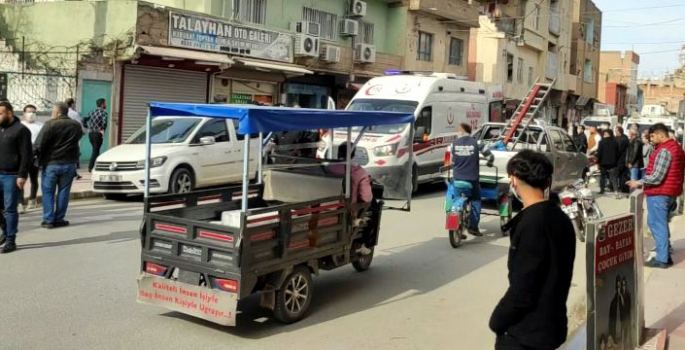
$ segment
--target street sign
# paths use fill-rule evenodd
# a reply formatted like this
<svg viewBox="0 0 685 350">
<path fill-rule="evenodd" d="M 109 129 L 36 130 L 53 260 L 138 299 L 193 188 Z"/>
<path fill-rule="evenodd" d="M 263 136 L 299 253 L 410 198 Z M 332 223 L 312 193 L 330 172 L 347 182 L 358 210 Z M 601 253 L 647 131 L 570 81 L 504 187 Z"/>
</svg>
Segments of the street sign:
<svg viewBox="0 0 685 350">
<path fill-rule="evenodd" d="M 637 261 L 642 259 L 635 259 L 638 253 L 636 241 L 642 238 L 636 235 L 640 230 L 636 230 L 636 215 L 629 213 L 588 223 L 587 275 L 588 279 L 588 338 L 587 350 L 597 350 L 610 348 L 633 349 L 638 346 L 638 287 L 642 277 L 637 272 Z"/>
</svg>

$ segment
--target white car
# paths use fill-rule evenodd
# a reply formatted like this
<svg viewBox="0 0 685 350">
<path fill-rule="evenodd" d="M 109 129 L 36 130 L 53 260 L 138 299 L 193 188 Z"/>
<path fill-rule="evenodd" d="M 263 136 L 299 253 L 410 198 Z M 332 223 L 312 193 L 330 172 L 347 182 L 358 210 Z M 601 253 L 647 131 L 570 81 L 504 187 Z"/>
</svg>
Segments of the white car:
<svg viewBox="0 0 685 350">
<path fill-rule="evenodd" d="M 194 117 L 158 117 L 152 121 L 152 143 L 150 192 L 158 194 L 165 193 L 185 193 L 197 188 L 206 187 L 242 181 L 242 177 L 244 136 L 236 133 L 237 122 L 232 120 Z M 130 194 L 142 194 L 144 190 L 145 168 L 145 128 L 142 128 L 123 144 L 107 151 L 98 157 L 92 175 L 93 188 L 95 192 L 102 193 L 109 199 L 122 198 Z M 258 140 L 255 139 L 250 148 L 250 173 L 256 172 L 258 155 Z"/>
</svg>

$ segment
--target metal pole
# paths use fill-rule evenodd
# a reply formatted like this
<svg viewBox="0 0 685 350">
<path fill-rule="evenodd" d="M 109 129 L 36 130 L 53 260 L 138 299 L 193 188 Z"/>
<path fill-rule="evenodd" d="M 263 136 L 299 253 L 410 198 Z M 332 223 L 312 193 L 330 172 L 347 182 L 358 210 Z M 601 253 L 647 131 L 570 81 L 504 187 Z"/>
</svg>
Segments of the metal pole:
<svg viewBox="0 0 685 350">
<path fill-rule="evenodd" d="M 351 188 L 351 156 L 353 149 L 350 143 L 351 137 L 351 127 L 347 127 L 347 148 L 346 161 L 345 184 L 345 198 L 349 199 L 351 196 L 350 190 Z"/>
<path fill-rule="evenodd" d="M 246 212 L 248 209 L 248 200 L 249 180 L 249 176 L 250 144 L 250 135 L 246 134 L 244 139 L 243 162 L 243 169 L 242 192 L 242 201 L 241 208 L 242 212 Z"/>
<path fill-rule="evenodd" d="M 334 139 L 334 135 L 335 129 L 330 129 L 329 132 L 329 140 L 328 155 L 328 159 L 333 159 L 333 153 Z"/>
<path fill-rule="evenodd" d="M 357 148 L 356 147 L 360 141 L 364 134 L 367 128 L 367 126 L 364 126 L 360 131 L 353 144 L 353 147 Z"/>
<path fill-rule="evenodd" d="M 263 182 L 263 164 L 264 156 L 263 151 L 264 153 L 263 140 L 263 135 L 260 131 L 259 136 L 259 146 L 258 171 L 258 175 L 257 184 L 261 185 Z"/>
<path fill-rule="evenodd" d="M 151 149 L 151 117 L 149 105 L 147 110 L 146 127 L 146 150 L 145 167 L 144 198 L 147 200 L 150 194 L 150 177 L 151 171 L 150 167 Z"/>
</svg>

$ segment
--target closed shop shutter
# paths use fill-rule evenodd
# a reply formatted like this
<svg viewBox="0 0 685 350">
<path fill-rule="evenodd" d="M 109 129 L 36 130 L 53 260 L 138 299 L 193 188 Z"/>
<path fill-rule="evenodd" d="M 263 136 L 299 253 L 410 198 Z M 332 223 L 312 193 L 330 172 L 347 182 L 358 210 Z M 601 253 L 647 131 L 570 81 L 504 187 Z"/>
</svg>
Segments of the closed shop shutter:
<svg viewBox="0 0 685 350">
<path fill-rule="evenodd" d="M 169 69 L 135 66 L 126 66 L 124 73 L 123 111 L 122 132 L 122 141 L 126 140 L 135 132 L 144 125 L 145 118 L 147 114 L 147 104 L 152 101 L 161 102 L 206 103 L 207 93 L 207 73 Z"/>
</svg>

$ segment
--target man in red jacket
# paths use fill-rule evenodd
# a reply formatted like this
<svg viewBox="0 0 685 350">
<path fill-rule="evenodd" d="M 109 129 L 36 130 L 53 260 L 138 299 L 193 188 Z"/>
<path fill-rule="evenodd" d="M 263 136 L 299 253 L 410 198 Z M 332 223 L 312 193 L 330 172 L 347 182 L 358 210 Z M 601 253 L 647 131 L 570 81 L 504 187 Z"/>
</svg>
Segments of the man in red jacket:
<svg viewBox="0 0 685 350">
<path fill-rule="evenodd" d="M 668 220 L 671 207 L 679 196 L 683 193 L 683 183 L 685 175 L 685 154 L 679 144 L 669 137 L 668 127 L 661 123 L 657 123 L 650 128 L 650 141 L 656 147 L 650 157 L 645 178 L 639 181 L 631 181 L 627 183 L 633 188 L 642 186 L 647 197 L 646 201 L 648 216 L 647 222 L 655 242 L 656 248 L 656 256 L 645 264 L 650 267 L 661 268 L 666 268 L 673 265 L 669 249 L 670 234 Z"/>
</svg>

